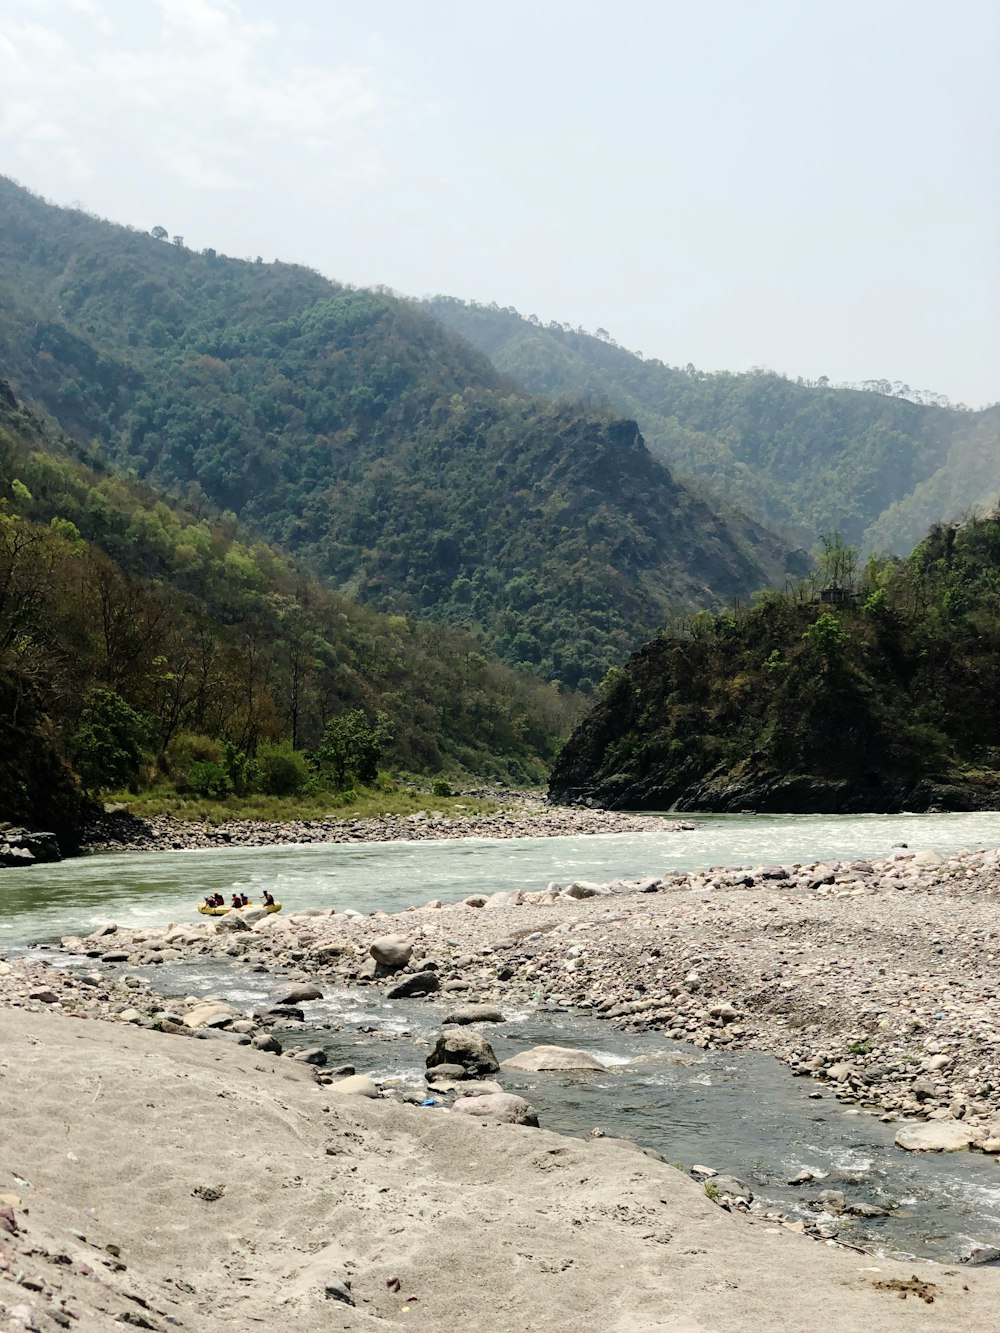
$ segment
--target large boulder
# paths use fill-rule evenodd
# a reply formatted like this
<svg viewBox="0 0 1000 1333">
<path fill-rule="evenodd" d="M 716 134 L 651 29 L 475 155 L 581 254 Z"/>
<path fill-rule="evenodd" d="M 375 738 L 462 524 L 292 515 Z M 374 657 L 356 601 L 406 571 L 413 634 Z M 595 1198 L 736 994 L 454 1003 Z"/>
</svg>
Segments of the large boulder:
<svg viewBox="0 0 1000 1333">
<path fill-rule="evenodd" d="M 183 1017 L 182 1022 L 188 1028 L 197 1029 L 231 1021 L 236 1012 L 232 1007 L 223 1002 L 213 1002 L 209 1001 L 194 1005 Z"/>
<path fill-rule="evenodd" d="M 439 989 L 440 982 L 436 972 L 428 970 L 405 977 L 387 992 L 387 999 L 406 998 L 429 994 Z"/>
<path fill-rule="evenodd" d="M 535 1047 L 511 1057 L 503 1062 L 503 1068 L 534 1072 L 541 1071 L 585 1071 L 606 1072 L 608 1067 L 585 1051 L 555 1046 L 542 1045 Z"/>
<path fill-rule="evenodd" d="M 413 944 L 398 935 L 387 935 L 378 938 L 372 942 L 369 952 L 379 966 L 392 970 L 398 970 L 406 966 L 409 961 L 413 951 Z"/>
<path fill-rule="evenodd" d="M 329 1091 L 344 1095 L 360 1096 L 371 1099 L 376 1099 L 379 1095 L 377 1086 L 372 1079 L 364 1075 L 351 1075 L 335 1081 L 327 1085 Z"/>
<path fill-rule="evenodd" d="M 536 1111 L 525 1099 L 510 1093 L 500 1092 L 461 1098 L 455 1102 L 452 1110 L 457 1113 L 499 1121 L 505 1123 L 538 1127 L 538 1119 Z"/>
<path fill-rule="evenodd" d="M 496 1023 L 505 1022 L 504 1016 L 501 1011 L 493 1006 L 486 1004 L 470 1004 L 454 1010 L 443 1020 L 444 1026 L 458 1025 L 463 1026 L 483 1022 Z"/>
<path fill-rule="evenodd" d="M 500 1066 L 493 1049 L 482 1035 L 470 1028 L 447 1029 L 438 1037 L 434 1047 L 426 1061 L 428 1071 L 440 1065 L 461 1066 L 468 1078 L 482 1078 L 498 1073 Z"/>
<path fill-rule="evenodd" d="M 930 1121 L 907 1124 L 899 1129 L 895 1137 L 896 1146 L 908 1151 L 937 1152 L 948 1152 L 961 1151 L 970 1148 L 976 1137 L 971 1127 L 956 1121 Z"/>
</svg>

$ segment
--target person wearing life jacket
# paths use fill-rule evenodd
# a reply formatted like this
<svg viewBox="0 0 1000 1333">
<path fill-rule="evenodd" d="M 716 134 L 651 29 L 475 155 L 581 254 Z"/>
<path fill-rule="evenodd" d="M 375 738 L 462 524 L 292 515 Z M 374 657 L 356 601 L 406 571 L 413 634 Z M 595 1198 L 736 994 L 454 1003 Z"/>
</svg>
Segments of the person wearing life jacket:
<svg viewBox="0 0 1000 1333">
<path fill-rule="evenodd" d="M 263 893 L 263 905 L 266 907 L 273 906 L 275 901 L 270 891 L 264 890 Z"/>
</svg>

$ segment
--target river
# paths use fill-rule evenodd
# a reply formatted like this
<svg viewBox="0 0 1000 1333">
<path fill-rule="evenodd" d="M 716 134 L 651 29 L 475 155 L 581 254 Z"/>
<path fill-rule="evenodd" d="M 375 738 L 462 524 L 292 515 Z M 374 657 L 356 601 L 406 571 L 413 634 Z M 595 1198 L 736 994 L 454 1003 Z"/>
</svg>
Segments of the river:
<svg viewBox="0 0 1000 1333">
<path fill-rule="evenodd" d="M 671 1162 L 704 1162 L 747 1180 L 763 1205 L 814 1217 L 810 1204 L 823 1188 L 843 1189 L 849 1199 L 898 1204 L 898 1217 L 842 1223 L 841 1238 L 891 1252 L 953 1261 L 973 1244 L 1000 1245 L 1000 1180 L 995 1162 L 980 1155 L 930 1156 L 904 1153 L 893 1146 L 894 1127 L 842 1105 L 811 1081 L 795 1080 L 771 1058 L 749 1052 L 703 1052 L 655 1034 L 625 1034 L 581 1015 L 538 1010 L 513 1012 L 490 1036 L 500 1058 L 542 1041 L 590 1049 L 610 1064 L 609 1074 L 592 1077 L 546 1074 L 504 1075 L 505 1086 L 533 1100 L 547 1128 L 578 1134 L 596 1127 L 658 1147 Z M 266 886 L 290 909 L 310 905 L 395 910 L 436 898 L 450 902 L 476 892 L 542 887 L 552 879 L 635 877 L 713 865 L 777 863 L 883 856 L 900 844 L 943 851 L 1000 844 L 1000 814 L 996 813 L 884 816 L 707 816 L 694 831 L 561 838 L 356 844 L 107 855 L 0 873 L 0 946 L 15 950 L 112 920 L 131 926 L 189 919 L 203 894 L 244 888 L 254 898 Z M 335 991 L 311 1007 L 306 1031 L 281 1040 L 323 1044 L 334 1063 L 349 1062 L 380 1077 L 419 1084 L 425 1051 L 445 1011 L 434 1002 L 389 1002 L 373 988 Z M 147 970 L 156 990 L 181 994 L 220 994 L 242 1006 L 261 1001 L 272 983 L 237 964 L 199 961 Z M 789 1187 L 786 1180 L 804 1167 L 823 1177 L 809 1186 Z"/>
</svg>

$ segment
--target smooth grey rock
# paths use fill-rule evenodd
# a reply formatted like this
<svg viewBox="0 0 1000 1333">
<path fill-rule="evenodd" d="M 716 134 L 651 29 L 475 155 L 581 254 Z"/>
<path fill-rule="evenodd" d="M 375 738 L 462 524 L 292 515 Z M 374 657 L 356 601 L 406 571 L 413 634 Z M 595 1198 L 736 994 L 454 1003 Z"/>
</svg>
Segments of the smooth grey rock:
<svg viewBox="0 0 1000 1333">
<path fill-rule="evenodd" d="M 496 1120 L 506 1123 L 538 1127 L 537 1111 L 524 1099 L 511 1093 L 500 1092 L 461 1098 L 454 1103 L 452 1110 L 457 1113 Z"/>
<path fill-rule="evenodd" d="M 425 1074 L 426 1082 L 434 1084 L 452 1082 L 468 1083 L 464 1066 L 451 1063 L 445 1063 L 428 1069 Z"/>
<path fill-rule="evenodd" d="M 956 1121 L 923 1122 L 905 1125 L 898 1130 L 895 1137 L 896 1146 L 908 1151 L 941 1152 L 963 1151 L 969 1148 L 975 1139 L 970 1127 Z"/>
<path fill-rule="evenodd" d="M 327 1085 L 327 1090 L 343 1095 L 359 1096 L 375 1100 L 379 1095 L 377 1086 L 369 1076 L 355 1074 L 335 1081 Z"/>
<path fill-rule="evenodd" d="M 373 941 L 369 951 L 372 958 L 380 965 L 387 968 L 397 970 L 405 966 L 409 961 L 413 951 L 413 944 L 398 935 L 385 935 Z"/>
<path fill-rule="evenodd" d="M 299 1062 L 321 1067 L 327 1063 L 327 1053 L 321 1048 L 316 1047 L 302 1049 L 295 1052 L 290 1057 Z"/>
<path fill-rule="evenodd" d="M 608 1067 L 587 1052 L 558 1046 L 541 1045 L 520 1053 L 504 1061 L 502 1068 L 534 1072 L 550 1070 L 607 1072 Z"/>
<path fill-rule="evenodd" d="M 263 1052 L 277 1055 L 281 1055 L 282 1051 L 282 1045 L 272 1033 L 261 1033 L 252 1038 L 251 1044 L 255 1048 Z"/>
<path fill-rule="evenodd" d="M 443 1026 L 463 1026 L 481 1022 L 498 1023 L 506 1021 L 501 1011 L 492 1006 L 485 1004 L 472 1004 L 454 1010 L 443 1019 Z"/>
</svg>

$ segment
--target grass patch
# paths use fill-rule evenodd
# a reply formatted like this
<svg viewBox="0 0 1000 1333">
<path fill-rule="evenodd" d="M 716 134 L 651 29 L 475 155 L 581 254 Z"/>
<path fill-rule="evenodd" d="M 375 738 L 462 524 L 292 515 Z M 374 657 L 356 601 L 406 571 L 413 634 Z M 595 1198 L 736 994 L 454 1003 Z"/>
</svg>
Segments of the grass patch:
<svg viewBox="0 0 1000 1333">
<path fill-rule="evenodd" d="M 135 795 L 129 793 L 109 794 L 106 802 L 123 807 L 135 816 L 148 818 L 167 815 L 179 820 L 218 824 L 234 820 L 286 823 L 305 820 L 371 818 L 436 811 L 448 817 L 491 814 L 503 807 L 496 801 L 462 796 L 436 796 L 405 790 L 386 792 L 373 789 L 344 794 L 328 793 L 305 796 L 281 797 L 256 794 L 215 799 L 179 794 L 171 788 L 154 789 Z"/>
</svg>

